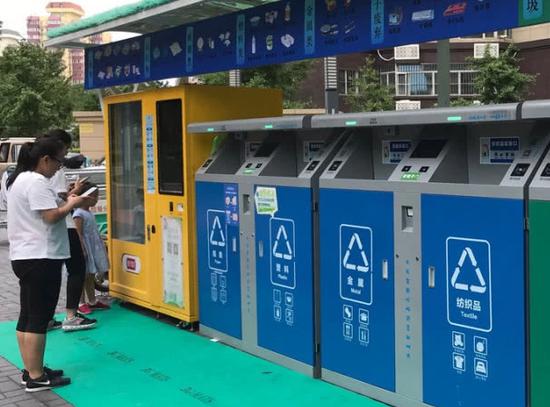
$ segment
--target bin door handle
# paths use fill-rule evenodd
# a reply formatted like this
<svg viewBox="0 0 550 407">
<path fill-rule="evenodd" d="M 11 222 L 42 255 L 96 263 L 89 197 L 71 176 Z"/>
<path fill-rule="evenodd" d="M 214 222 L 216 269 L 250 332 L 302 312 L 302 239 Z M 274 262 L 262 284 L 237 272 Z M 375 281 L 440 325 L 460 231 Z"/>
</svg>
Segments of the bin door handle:
<svg viewBox="0 0 550 407">
<path fill-rule="evenodd" d="M 258 243 L 258 256 L 261 258 L 263 258 L 264 254 L 264 245 L 262 240 L 261 239 Z"/>
<path fill-rule="evenodd" d="M 147 241 L 150 241 L 151 237 L 151 226 L 149 225 L 147 225 Z"/>
<path fill-rule="evenodd" d="M 388 260 L 386 259 L 385 258 L 382 262 L 382 276 L 383 280 L 388 280 L 389 278 L 389 269 Z"/>
<path fill-rule="evenodd" d="M 234 237 L 232 239 L 232 250 L 235 254 L 237 251 L 237 239 L 238 238 Z"/>
<path fill-rule="evenodd" d="M 428 269 L 428 287 L 431 288 L 435 288 L 436 283 L 435 280 L 435 274 L 436 270 L 435 266 L 429 266 Z"/>
</svg>

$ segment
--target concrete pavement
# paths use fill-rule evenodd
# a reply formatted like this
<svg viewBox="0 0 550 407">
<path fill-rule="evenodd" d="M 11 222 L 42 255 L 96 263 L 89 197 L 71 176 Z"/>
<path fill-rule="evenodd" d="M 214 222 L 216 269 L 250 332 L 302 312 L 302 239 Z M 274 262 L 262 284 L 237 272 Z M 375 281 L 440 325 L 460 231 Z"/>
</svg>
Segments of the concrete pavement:
<svg viewBox="0 0 550 407">
<path fill-rule="evenodd" d="M 45 406 L 52 407 L 72 406 L 56 394 L 50 391 L 45 391 L 33 394 L 26 393 L 23 386 L 20 384 L 21 376 L 19 369 L 3 358 L 0 349 L 0 407 L 10 406 L 17 407 L 41 407 Z M 0 322 L 15 320 L 18 318 L 19 308 L 19 291 L 18 280 L 12 271 L 11 266 L 9 261 L 7 235 L 5 229 L 0 229 Z M 64 312 L 65 296 L 65 279 L 64 277 L 60 298 L 58 305 L 58 312 Z M 13 333 L 13 341 L 15 341 L 15 330 Z"/>
</svg>

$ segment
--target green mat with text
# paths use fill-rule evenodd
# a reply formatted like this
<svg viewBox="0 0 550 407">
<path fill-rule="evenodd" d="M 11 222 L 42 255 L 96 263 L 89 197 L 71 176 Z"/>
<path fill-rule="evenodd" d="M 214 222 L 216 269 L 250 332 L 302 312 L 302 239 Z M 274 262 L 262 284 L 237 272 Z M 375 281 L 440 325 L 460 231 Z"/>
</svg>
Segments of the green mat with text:
<svg viewBox="0 0 550 407">
<path fill-rule="evenodd" d="M 71 385 L 55 390 L 59 395 L 77 407 L 104 405 L 129 406 L 157 406 L 180 405 L 188 407 L 199 406 L 294 406 L 313 406 L 317 407 L 344 406 L 378 407 L 383 405 L 367 398 L 265 361 L 195 334 L 181 330 L 113 303 L 113 310 L 93 313 L 99 321 L 99 327 L 93 330 L 70 333 L 55 331 L 48 334 L 46 363 L 53 368 L 63 368 L 73 381 Z M 0 355 L 18 366 L 22 365 L 15 338 L 15 322 L 0 323 Z"/>
</svg>

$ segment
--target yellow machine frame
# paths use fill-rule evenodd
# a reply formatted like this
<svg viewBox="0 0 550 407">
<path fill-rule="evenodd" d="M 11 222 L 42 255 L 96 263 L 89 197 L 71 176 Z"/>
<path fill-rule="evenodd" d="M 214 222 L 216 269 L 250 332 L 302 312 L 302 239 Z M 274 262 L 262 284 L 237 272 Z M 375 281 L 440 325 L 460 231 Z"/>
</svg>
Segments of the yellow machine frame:
<svg viewBox="0 0 550 407">
<path fill-rule="evenodd" d="M 107 184 L 109 239 L 108 245 L 111 264 L 110 281 L 110 292 L 112 296 L 173 317 L 189 323 L 196 322 L 198 317 L 197 263 L 194 173 L 210 155 L 213 136 L 187 134 L 188 123 L 257 117 L 278 116 L 282 114 L 282 95 L 280 91 L 267 89 L 235 88 L 195 85 L 186 85 L 181 87 L 159 89 L 135 93 L 105 97 L 105 148 L 107 160 Z M 140 101 L 141 109 L 142 166 L 135 170 L 143 170 L 143 199 L 145 235 L 144 244 L 113 238 L 112 226 L 116 216 L 121 216 L 112 209 L 112 171 L 118 171 L 111 166 L 111 136 L 119 134 L 121 129 L 111 129 L 111 106 Z M 159 163 L 163 158 L 159 156 L 157 102 L 181 99 L 184 196 L 159 194 Z M 181 223 L 181 249 L 183 264 L 181 265 L 183 288 L 183 306 L 165 302 L 163 256 L 164 245 L 163 236 L 163 223 L 167 219 L 176 220 L 176 224 Z M 154 192 L 148 191 L 147 152 L 151 163 L 151 148 L 154 153 Z M 147 126 L 152 127 L 152 142 L 146 138 Z"/>
</svg>

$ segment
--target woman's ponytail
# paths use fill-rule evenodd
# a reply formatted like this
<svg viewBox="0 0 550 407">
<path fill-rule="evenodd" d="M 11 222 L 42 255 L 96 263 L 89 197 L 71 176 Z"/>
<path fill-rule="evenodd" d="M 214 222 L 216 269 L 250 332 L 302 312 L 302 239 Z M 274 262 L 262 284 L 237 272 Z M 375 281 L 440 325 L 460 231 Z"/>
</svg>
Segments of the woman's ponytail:
<svg viewBox="0 0 550 407">
<path fill-rule="evenodd" d="M 31 152 L 34 145 L 34 142 L 28 142 L 23 144 L 20 150 L 15 171 L 9 176 L 6 185 L 7 189 L 13 184 L 18 176 L 25 171 L 29 171 L 33 169 L 32 162 Z"/>
</svg>

